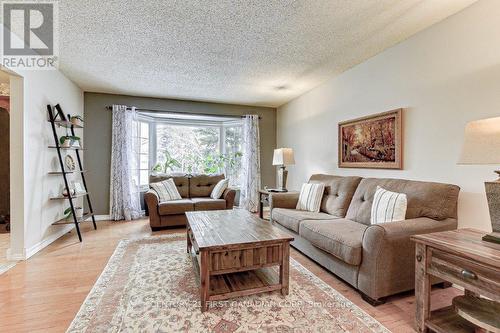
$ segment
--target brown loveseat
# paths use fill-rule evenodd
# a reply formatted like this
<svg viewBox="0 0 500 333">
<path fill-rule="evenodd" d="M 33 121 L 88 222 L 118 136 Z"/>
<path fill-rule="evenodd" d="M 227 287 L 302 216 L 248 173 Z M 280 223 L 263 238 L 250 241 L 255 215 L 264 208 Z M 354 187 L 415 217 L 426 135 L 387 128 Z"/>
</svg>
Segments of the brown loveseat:
<svg viewBox="0 0 500 333">
<path fill-rule="evenodd" d="M 308 182 L 325 184 L 325 190 L 319 213 L 300 211 L 295 209 L 298 199 L 298 194 L 286 193 L 273 193 L 270 197 L 271 217 L 274 224 L 292 233 L 296 239 L 290 244 L 359 290 L 365 300 L 375 305 L 383 303 L 383 297 L 401 292 L 414 289 L 415 265 L 415 244 L 409 239 L 412 235 L 457 229 L 457 202 L 460 188 L 454 185 L 398 179 L 383 179 L 321 175 L 313 175 Z M 406 220 L 382 224 L 370 225 L 371 204 L 378 184 L 388 190 L 407 194 L 408 203 Z"/>
<path fill-rule="evenodd" d="M 224 179 L 224 175 L 192 175 L 181 176 L 159 175 L 152 175 L 150 178 L 150 183 L 159 182 L 172 177 L 182 199 L 178 200 L 163 202 L 159 202 L 156 192 L 151 189 L 145 193 L 144 197 L 148 210 L 150 221 L 150 225 L 153 231 L 166 227 L 177 226 L 181 226 L 186 224 L 186 219 L 185 212 L 190 211 L 215 210 L 232 209 L 234 204 L 235 190 L 227 188 L 220 199 L 214 199 L 210 198 L 210 194 L 215 186 L 220 180 Z"/>
</svg>

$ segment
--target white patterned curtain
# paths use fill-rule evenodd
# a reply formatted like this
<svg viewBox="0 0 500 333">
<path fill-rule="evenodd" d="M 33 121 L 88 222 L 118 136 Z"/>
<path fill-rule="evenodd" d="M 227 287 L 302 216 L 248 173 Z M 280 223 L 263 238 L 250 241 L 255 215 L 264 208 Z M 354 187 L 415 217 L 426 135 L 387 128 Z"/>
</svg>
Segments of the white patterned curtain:
<svg viewBox="0 0 500 333">
<path fill-rule="evenodd" d="M 129 108 L 123 105 L 113 105 L 112 110 L 112 140 L 111 163 L 110 192 L 110 218 L 113 220 L 132 220 L 141 217 L 140 196 L 139 189 L 133 180 L 133 169 L 137 169 L 134 152 L 134 122 L 136 114 L 135 108 Z"/>
<path fill-rule="evenodd" d="M 261 186 L 260 165 L 260 147 L 259 124 L 259 115 L 246 115 L 243 120 L 243 139 L 242 172 L 242 181 L 240 199 L 240 206 L 241 206 L 251 212 L 258 212 L 259 198 L 258 192 Z"/>
</svg>

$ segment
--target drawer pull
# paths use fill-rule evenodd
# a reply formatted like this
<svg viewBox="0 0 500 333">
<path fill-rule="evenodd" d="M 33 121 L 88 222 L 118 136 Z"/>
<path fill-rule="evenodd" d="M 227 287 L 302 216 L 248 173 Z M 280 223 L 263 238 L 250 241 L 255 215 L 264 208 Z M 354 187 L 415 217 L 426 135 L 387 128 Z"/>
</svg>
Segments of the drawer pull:
<svg viewBox="0 0 500 333">
<path fill-rule="evenodd" d="M 477 279 L 477 275 L 473 272 L 465 269 L 461 271 L 461 273 L 462 277 L 466 279 L 476 280 Z"/>
</svg>

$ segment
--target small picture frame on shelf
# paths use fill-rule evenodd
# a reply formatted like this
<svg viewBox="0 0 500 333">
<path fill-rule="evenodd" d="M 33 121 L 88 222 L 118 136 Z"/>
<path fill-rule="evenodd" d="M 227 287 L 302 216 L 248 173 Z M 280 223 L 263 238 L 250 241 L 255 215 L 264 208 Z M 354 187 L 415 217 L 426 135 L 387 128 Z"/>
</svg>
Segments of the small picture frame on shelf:
<svg viewBox="0 0 500 333">
<path fill-rule="evenodd" d="M 64 164 L 65 162 L 66 171 L 74 171 L 76 168 L 76 164 L 72 156 L 70 155 L 66 155 L 65 157 Z"/>
</svg>

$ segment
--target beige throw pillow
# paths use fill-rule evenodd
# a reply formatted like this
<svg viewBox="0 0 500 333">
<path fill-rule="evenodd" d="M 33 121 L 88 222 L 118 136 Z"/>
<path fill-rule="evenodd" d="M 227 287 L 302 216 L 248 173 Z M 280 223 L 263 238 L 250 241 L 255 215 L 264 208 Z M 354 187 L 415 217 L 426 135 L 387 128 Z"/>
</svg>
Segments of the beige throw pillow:
<svg viewBox="0 0 500 333">
<path fill-rule="evenodd" d="M 217 199 L 221 198 L 221 197 L 226 189 L 227 189 L 229 182 L 229 180 L 227 179 L 223 179 L 218 182 L 212 191 L 210 197 L 213 199 Z"/>
<path fill-rule="evenodd" d="M 296 209 L 299 210 L 315 212 L 319 212 L 324 190 L 324 184 L 306 183 L 302 185 Z"/>
<path fill-rule="evenodd" d="M 163 202 L 182 199 L 172 178 L 170 178 L 163 181 L 155 183 L 150 183 L 150 188 L 156 192 L 159 198 L 159 202 Z"/>
<path fill-rule="evenodd" d="M 379 186 L 377 186 L 372 205 L 371 214 L 371 224 L 385 223 L 405 220 L 407 207 L 407 194 L 388 191 Z"/>
</svg>

